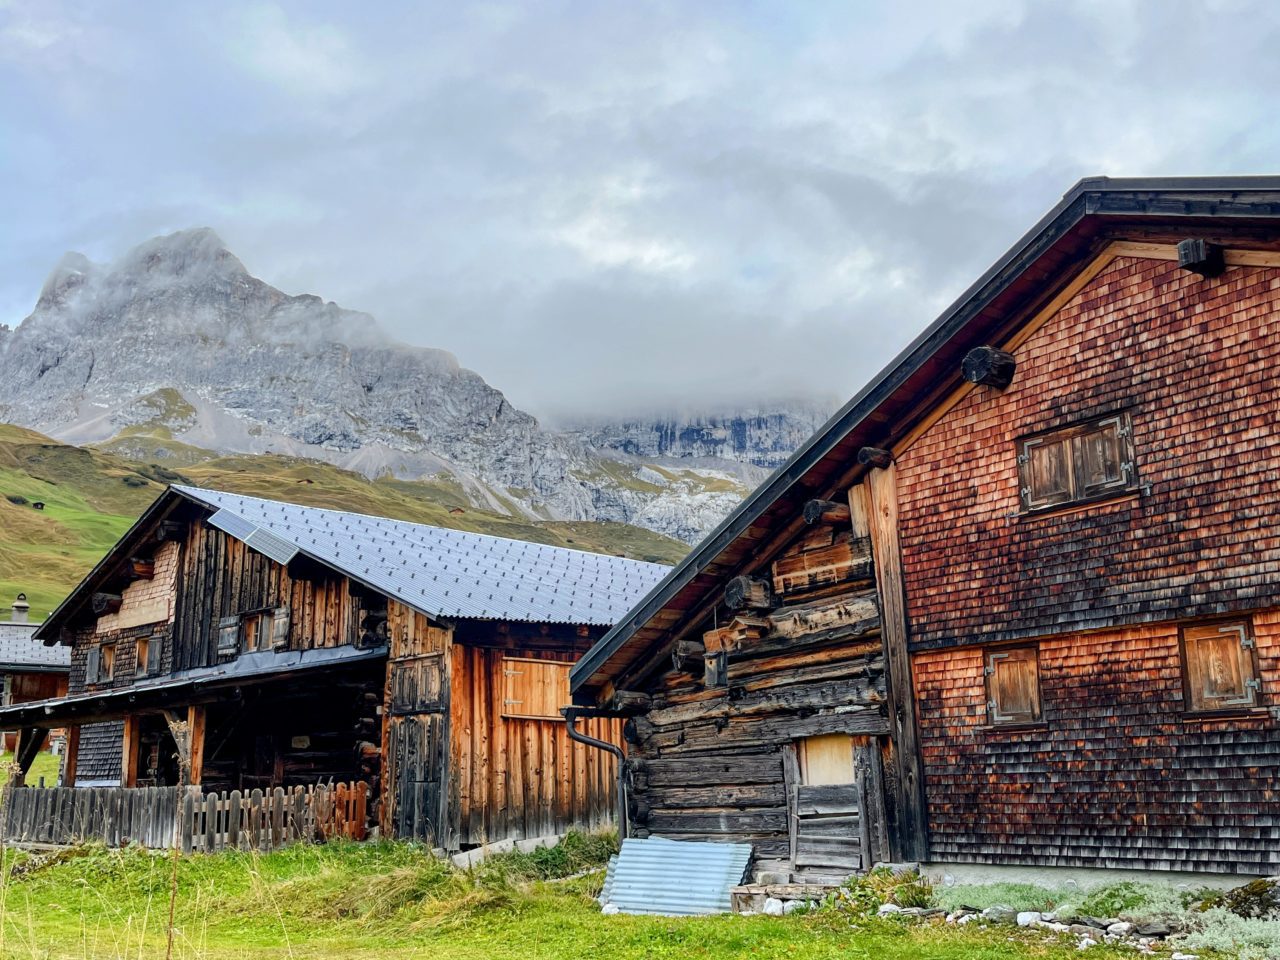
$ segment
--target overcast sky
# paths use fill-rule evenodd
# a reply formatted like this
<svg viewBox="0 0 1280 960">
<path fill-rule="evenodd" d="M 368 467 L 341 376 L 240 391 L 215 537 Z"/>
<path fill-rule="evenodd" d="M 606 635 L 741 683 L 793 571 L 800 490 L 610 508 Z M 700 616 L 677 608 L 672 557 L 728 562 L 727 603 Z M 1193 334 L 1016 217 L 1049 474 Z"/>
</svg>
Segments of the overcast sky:
<svg viewBox="0 0 1280 960">
<path fill-rule="evenodd" d="M 107 261 L 149 236 L 190 226 L 211 225 L 254 274 L 291 293 L 309 292 L 373 314 L 399 339 L 450 350 L 521 406 L 544 417 L 755 402 L 792 394 L 850 395 L 1082 177 L 1280 172 L 1280 6 L 1221 2 L 836 2 L 532 3 L 112 3 L 0 0 L 0 323 L 23 319 L 57 257 L 70 248 Z"/>
</svg>

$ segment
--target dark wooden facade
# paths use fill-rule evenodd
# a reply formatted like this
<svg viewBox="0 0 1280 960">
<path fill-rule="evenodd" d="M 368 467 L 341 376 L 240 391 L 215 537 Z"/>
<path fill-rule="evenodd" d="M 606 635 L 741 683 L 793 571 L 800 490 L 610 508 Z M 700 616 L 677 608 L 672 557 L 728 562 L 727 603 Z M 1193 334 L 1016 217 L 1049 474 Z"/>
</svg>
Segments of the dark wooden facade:
<svg viewBox="0 0 1280 960">
<path fill-rule="evenodd" d="M 801 877 L 891 859 L 1270 874 L 1280 866 L 1280 460 L 1280 179 L 1083 184 L 840 414 L 574 668 L 573 693 L 579 705 L 627 706 L 633 825 L 656 835 L 753 842 L 758 855 Z M 867 607 L 862 629 L 844 635 L 816 619 L 795 630 L 793 607 Z M 814 540 L 855 544 L 848 580 L 830 579 Z M 1178 247 L 1184 237 L 1206 241 L 1221 269 L 1200 269 Z M 834 785 L 827 765 L 812 784 L 800 758 L 815 749 L 843 771 Z"/>
<path fill-rule="evenodd" d="M 614 819 L 616 763 L 604 752 L 569 741 L 559 710 L 568 700 L 568 666 L 604 632 L 604 627 L 496 621 L 440 621 L 365 586 L 334 567 L 300 556 L 283 565 L 208 522 L 210 510 L 171 491 L 115 552 L 129 559 L 95 572 L 80 604 L 58 614 L 57 635 L 72 646 L 69 707 L 73 729 L 63 784 L 172 785 L 179 775 L 169 719 L 187 720 L 193 735 L 191 780 L 213 792 L 363 781 L 371 786 L 370 819 L 387 835 L 416 839 L 451 850 L 602 826 Z M 522 696 L 516 673 L 532 676 L 536 715 L 522 716 L 507 702 Z M 592 720 L 583 732 L 620 743 L 621 720 Z M 215 683 L 197 692 L 180 685 L 192 677 Z"/>
</svg>

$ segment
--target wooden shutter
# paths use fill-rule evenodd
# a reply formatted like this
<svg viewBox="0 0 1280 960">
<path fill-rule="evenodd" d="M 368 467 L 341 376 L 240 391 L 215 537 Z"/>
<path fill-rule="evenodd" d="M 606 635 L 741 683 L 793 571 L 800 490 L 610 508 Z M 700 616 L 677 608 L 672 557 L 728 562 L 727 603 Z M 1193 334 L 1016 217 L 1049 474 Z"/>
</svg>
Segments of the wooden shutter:
<svg viewBox="0 0 1280 960">
<path fill-rule="evenodd" d="M 518 658 L 502 658 L 503 694 L 502 716 L 511 718 L 561 720 L 560 708 L 569 704 L 569 663 Z"/>
<path fill-rule="evenodd" d="M 853 741 L 849 734 L 832 734 L 809 737 L 799 741 L 799 760 L 802 783 L 810 786 L 844 784 L 850 784 L 855 781 Z"/>
<path fill-rule="evenodd" d="M 274 609 L 271 619 L 271 635 L 270 642 L 272 650 L 283 650 L 289 647 L 289 634 L 291 621 L 289 608 L 283 606 Z"/>
<path fill-rule="evenodd" d="M 1123 490 L 1128 484 L 1128 475 L 1132 470 L 1132 465 L 1127 458 L 1127 418 L 1114 417 L 1102 421 L 1076 437 L 1074 454 L 1077 496 L 1083 498 L 1098 496 L 1113 490 Z"/>
<path fill-rule="evenodd" d="M 1022 494 L 1026 509 L 1037 509 L 1066 502 L 1072 499 L 1072 464 L 1069 440 L 1049 437 L 1026 441 L 1023 446 L 1022 465 L 1023 483 Z"/>
<path fill-rule="evenodd" d="M 217 654 L 222 655 L 229 655 L 237 653 L 239 649 L 240 620 L 238 616 L 220 618 L 218 622 L 217 645 Z"/>
<path fill-rule="evenodd" d="M 1036 648 L 1021 648 L 988 652 L 986 669 L 988 692 L 989 721 L 993 724 L 1035 722 L 1041 717 L 1038 672 L 1038 657 Z"/>
<path fill-rule="evenodd" d="M 100 645 L 100 651 L 98 671 L 99 675 L 99 681 L 104 682 L 111 681 L 114 677 L 115 643 L 105 643 Z"/>
<path fill-rule="evenodd" d="M 100 647 L 95 645 L 89 648 L 87 654 L 85 684 L 95 684 L 99 682 L 100 662 Z"/>
<path fill-rule="evenodd" d="M 1253 641 L 1245 623 L 1234 623 L 1186 627 L 1183 631 L 1186 688 L 1190 710 L 1201 711 L 1248 708 L 1258 701 L 1260 682 L 1256 677 L 1253 658 Z"/>
<path fill-rule="evenodd" d="M 153 677 L 161 674 L 163 655 L 163 645 L 164 639 L 162 635 L 155 635 L 150 638 L 148 646 L 147 676 Z"/>
<path fill-rule="evenodd" d="M 147 676 L 150 672 L 150 639 L 145 637 L 137 638 L 135 650 L 135 676 Z"/>
</svg>

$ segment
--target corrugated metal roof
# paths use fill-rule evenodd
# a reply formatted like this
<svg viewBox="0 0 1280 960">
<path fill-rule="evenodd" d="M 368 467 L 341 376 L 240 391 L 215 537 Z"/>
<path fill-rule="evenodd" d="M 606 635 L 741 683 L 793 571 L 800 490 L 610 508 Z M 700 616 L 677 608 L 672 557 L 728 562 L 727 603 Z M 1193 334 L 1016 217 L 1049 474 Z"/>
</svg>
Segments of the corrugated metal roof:
<svg viewBox="0 0 1280 960">
<path fill-rule="evenodd" d="M 22 671 L 37 671 L 43 669 L 58 671 L 68 670 L 70 665 L 70 650 L 66 647 L 48 648 L 33 637 L 40 624 L 9 621 L 0 623 L 0 671 L 6 668 Z"/>
<path fill-rule="evenodd" d="M 657 837 L 624 840 L 619 855 L 610 861 L 600 899 L 601 904 L 613 903 L 621 913 L 688 916 L 731 912 L 731 889 L 743 882 L 752 854 L 752 846 L 747 844 L 675 841 Z"/>
<path fill-rule="evenodd" d="M 546 545 L 328 509 L 308 507 L 187 486 L 174 486 L 174 490 L 215 510 L 210 522 L 282 563 L 299 551 L 431 616 L 612 626 L 669 571 L 666 566 Z"/>
</svg>

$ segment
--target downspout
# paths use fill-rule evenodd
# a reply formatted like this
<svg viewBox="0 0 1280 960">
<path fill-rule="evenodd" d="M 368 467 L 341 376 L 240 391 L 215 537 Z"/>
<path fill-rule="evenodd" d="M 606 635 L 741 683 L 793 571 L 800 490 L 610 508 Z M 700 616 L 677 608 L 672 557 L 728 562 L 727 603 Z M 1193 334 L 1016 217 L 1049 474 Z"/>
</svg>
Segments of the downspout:
<svg viewBox="0 0 1280 960">
<path fill-rule="evenodd" d="M 627 784 L 628 770 L 624 751 L 617 745 L 589 736 L 577 730 L 576 725 L 577 720 L 599 718 L 617 719 L 620 715 L 616 712 L 587 707 L 567 706 L 560 710 L 565 719 L 567 733 L 571 740 L 612 754 L 617 760 L 617 772 L 616 797 L 619 840 L 626 839 L 628 831 Z"/>
</svg>

